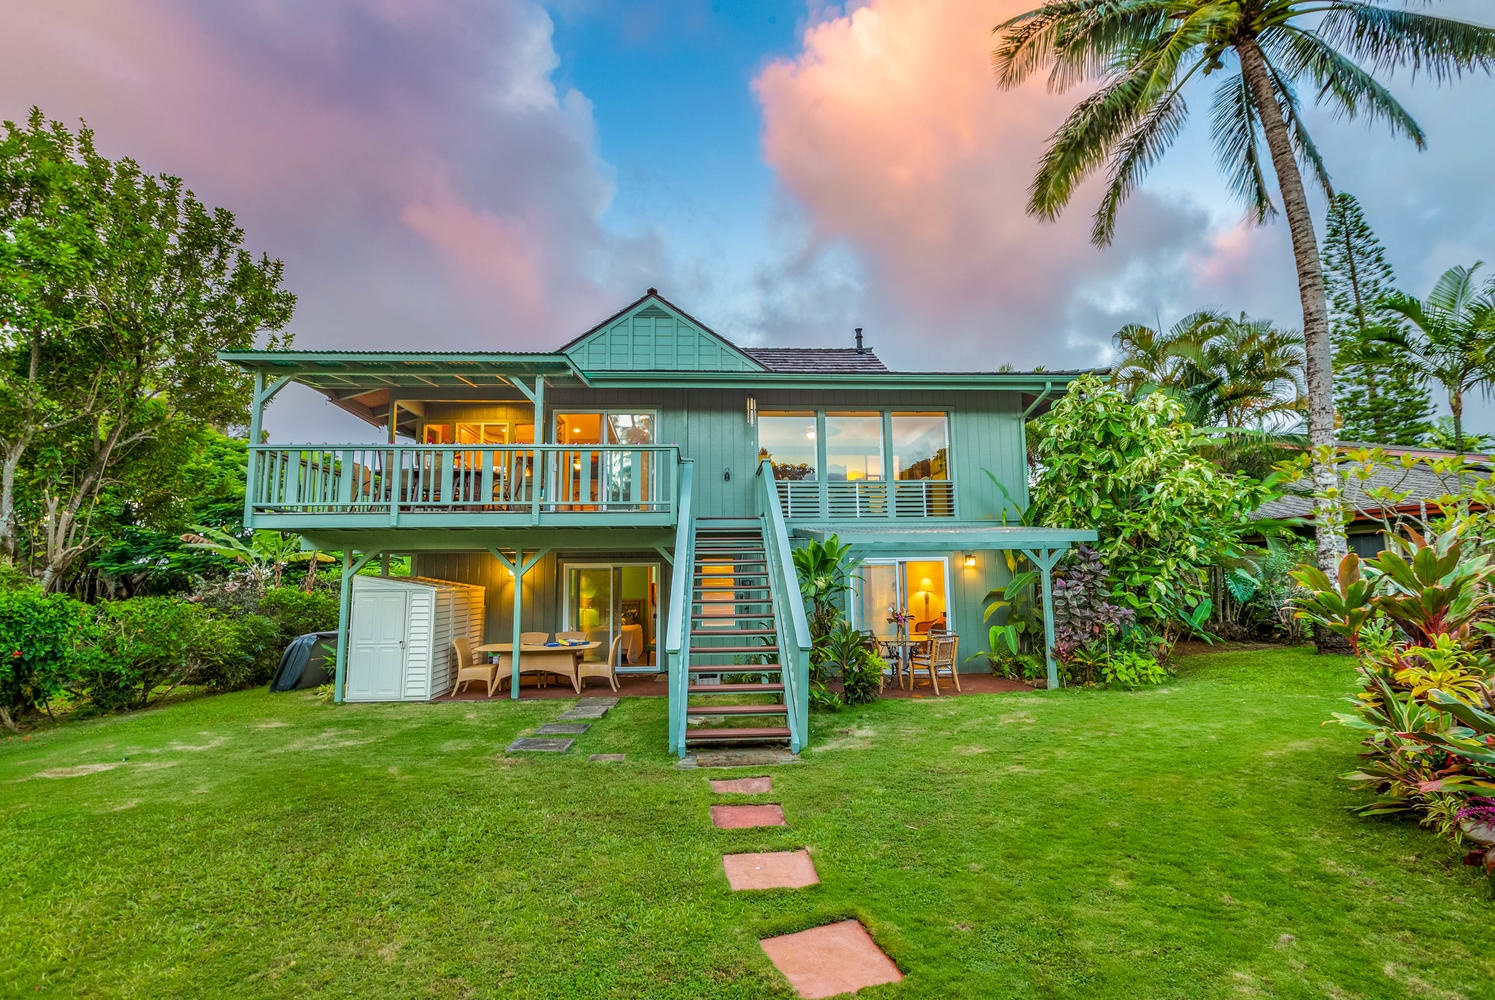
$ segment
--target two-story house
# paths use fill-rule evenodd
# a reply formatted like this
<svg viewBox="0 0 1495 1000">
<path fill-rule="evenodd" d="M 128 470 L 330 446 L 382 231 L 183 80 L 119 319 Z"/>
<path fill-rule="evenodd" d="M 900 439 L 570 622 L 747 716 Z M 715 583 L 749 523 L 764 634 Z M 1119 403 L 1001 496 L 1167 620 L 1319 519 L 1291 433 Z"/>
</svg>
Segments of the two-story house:
<svg viewBox="0 0 1495 1000">
<path fill-rule="evenodd" d="M 753 349 L 736 346 L 649 289 L 645 296 L 571 342 L 547 353 L 233 352 L 224 357 L 255 375 L 245 526 L 299 532 L 310 546 L 343 553 L 342 611 L 334 689 L 338 701 L 431 697 L 450 685 L 455 657 L 408 599 L 359 595 L 357 572 L 374 558 L 409 555 L 414 577 L 465 584 L 478 613 L 464 620 L 476 640 L 512 643 L 510 695 L 519 697 L 523 633 L 574 632 L 598 638 L 595 656 L 615 655 L 620 671 L 666 673 L 671 700 L 670 746 L 780 738 L 798 749 L 806 741 L 809 637 L 790 555 L 793 546 L 835 534 L 855 547 L 849 615 L 860 628 L 887 634 L 889 608 L 905 609 L 915 636 L 942 627 L 963 636 L 964 653 L 986 648 L 983 598 L 1007 578 L 1002 550 L 1024 550 L 1045 573 L 1072 542 L 1094 538 L 1091 532 L 1015 526 L 1018 505 L 1027 503 L 1025 426 L 1078 372 L 894 372 L 860 343 L 847 348 Z M 334 445 L 260 443 L 263 409 L 276 393 L 296 381 L 380 429 L 385 443 Z"/>
</svg>

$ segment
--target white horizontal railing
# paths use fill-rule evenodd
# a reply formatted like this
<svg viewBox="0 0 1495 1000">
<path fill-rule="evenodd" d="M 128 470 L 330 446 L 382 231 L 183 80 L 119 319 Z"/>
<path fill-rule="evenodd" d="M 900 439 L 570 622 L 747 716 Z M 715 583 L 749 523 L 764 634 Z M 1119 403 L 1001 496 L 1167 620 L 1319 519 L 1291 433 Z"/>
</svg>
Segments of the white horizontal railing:
<svg viewBox="0 0 1495 1000">
<path fill-rule="evenodd" d="M 251 512 L 349 514 L 458 511 L 523 512 L 671 513 L 676 499 L 678 450 L 675 446 L 533 445 L 397 445 L 251 446 L 248 485 Z"/>
<path fill-rule="evenodd" d="M 953 517 L 955 512 L 955 487 L 950 480 L 925 480 L 865 481 L 778 480 L 775 484 L 781 510 L 785 519 L 863 519 Z"/>
</svg>

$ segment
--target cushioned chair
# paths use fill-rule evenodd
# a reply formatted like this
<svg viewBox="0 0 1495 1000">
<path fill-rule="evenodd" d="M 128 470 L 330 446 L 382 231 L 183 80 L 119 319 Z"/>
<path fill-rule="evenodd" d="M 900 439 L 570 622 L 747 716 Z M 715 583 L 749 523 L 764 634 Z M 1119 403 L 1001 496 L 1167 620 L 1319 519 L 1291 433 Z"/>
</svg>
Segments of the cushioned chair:
<svg viewBox="0 0 1495 1000">
<path fill-rule="evenodd" d="M 488 697 L 491 697 L 498 685 L 501 667 L 501 663 L 475 662 L 470 644 L 465 637 L 456 637 L 450 647 L 456 664 L 456 678 L 449 696 L 455 696 L 462 685 L 472 681 L 482 681 L 486 684 Z"/>
</svg>

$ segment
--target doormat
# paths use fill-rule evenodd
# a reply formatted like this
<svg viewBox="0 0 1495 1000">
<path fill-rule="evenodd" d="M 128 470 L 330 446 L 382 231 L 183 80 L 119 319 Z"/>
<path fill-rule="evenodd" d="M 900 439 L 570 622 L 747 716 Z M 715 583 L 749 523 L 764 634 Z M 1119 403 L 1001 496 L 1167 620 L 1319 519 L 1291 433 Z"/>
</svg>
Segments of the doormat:
<svg viewBox="0 0 1495 1000">
<path fill-rule="evenodd" d="M 563 753 L 569 751 L 575 739 L 543 738 L 523 737 L 515 740 L 506 749 L 505 753 L 522 752 L 532 752 Z"/>
</svg>

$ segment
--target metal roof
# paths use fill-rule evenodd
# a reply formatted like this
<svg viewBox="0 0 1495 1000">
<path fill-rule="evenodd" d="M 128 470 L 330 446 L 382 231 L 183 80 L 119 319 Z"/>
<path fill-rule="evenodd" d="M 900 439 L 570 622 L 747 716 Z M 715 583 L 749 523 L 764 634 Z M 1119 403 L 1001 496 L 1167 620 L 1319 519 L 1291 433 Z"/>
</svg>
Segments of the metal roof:
<svg viewBox="0 0 1495 1000">
<path fill-rule="evenodd" d="M 1365 480 L 1352 475 L 1344 477 L 1341 487 L 1340 502 L 1357 515 L 1377 517 L 1386 511 L 1381 502 L 1367 492 L 1383 488 L 1408 495 L 1398 506 L 1403 510 L 1434 502 L 1445 495 L 1460 492 L 1458 476 L 1436 474 L 1424 461 L 1418 461 L 1404 468 L 1399 462 L 1377 465 Z M 1296 481 L 1289 489 L 1293 492 L 1266 503 L 1255 512 L 1254 517 L 1266 519 L 1311 518 L 1313 514 L 1312 483 L 1308 479 Z M 1491 473 L 1487 470 L 1466 471 L 1466 476 L 1488 478 Z"/>
<path fill-rule="evenodd" d="M 221 359 L 272 378 L 289 376 L 299 383 L 321 390 L 400 388 L 492 388 L 508 385 L 511 377 L 558 376 L 569 375 L 581 380 L 580 374 L 564 356 L 548 353 L 518 352 L 493 353 L 471 352 L 314 351 L 242 351 L 221 353 Z"/>
</svg>

